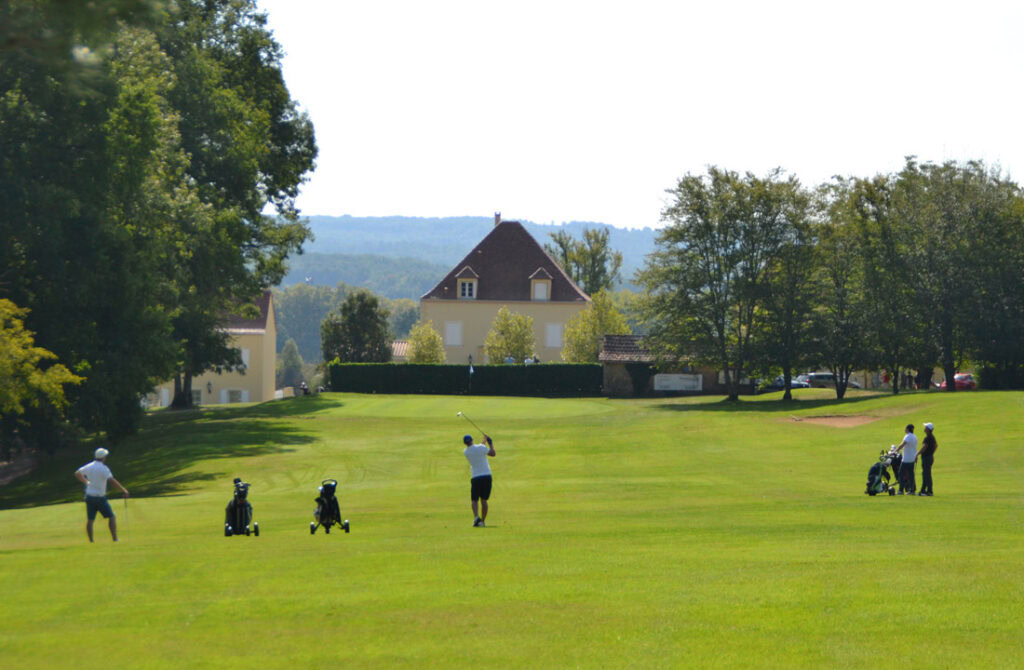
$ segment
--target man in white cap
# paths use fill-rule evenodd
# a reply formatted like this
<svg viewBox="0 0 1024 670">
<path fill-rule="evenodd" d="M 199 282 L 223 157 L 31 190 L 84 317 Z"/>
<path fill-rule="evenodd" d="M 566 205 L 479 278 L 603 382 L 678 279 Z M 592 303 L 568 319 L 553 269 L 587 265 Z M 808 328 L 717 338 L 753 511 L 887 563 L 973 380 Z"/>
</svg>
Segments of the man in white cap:
<svg viewBox="0 0 1024 670">
<path fill-rule="evenodd" d="M 75 477 L 85 485 L 85 500 L 87 508 L 87 523 L 86 528 L 90 543 L 94 541 L 93 526 L 97 512 L 107 519 L 113 541 L 118 542 L 115 516 L 106 497 L 106 490 L 108 481 L 114 483 L 123 493 L 126 499 L 130 493 L 114 478 L 105 461 L 109 453 L 107 449 L 100 447 L 94 451 L 94 460 L 78 469 L 75 473 Z"/>
<path fill-rule="evenodd" d="M 922 486 L 918 496 L 933 496 L 931 471 L 934 459 L 934 454 L 937 449 L 937 441 L 933 434 L 934 426 L 930 421 L 923 424 L 926 434 L 922 442 L 922 446 L 919 453 L 922 466 Z"/>
</svg>

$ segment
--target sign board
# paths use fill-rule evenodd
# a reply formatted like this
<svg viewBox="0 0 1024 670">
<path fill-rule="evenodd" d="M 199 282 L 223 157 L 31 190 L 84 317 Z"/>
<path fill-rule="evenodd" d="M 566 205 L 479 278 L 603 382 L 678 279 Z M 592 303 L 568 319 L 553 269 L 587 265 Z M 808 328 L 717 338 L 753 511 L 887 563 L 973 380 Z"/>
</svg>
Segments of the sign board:
<svg viewBox="0 0 1024 670">
<path fill-rule="evenodd" d="M 654 390 L 659 391 L 702 391 L 702 374 L 667 374 L 661 373 L 654 376 Z"/>
</svg>

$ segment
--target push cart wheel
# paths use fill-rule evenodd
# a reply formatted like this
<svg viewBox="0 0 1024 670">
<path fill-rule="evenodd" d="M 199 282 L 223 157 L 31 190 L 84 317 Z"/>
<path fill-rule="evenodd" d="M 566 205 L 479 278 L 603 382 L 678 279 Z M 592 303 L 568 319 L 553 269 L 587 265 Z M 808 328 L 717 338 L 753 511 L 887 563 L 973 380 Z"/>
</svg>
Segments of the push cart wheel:
<svg viewBox="0 0 1024 670">
<path fill-rule="evenodd" d="M 253 531 L 254 535 L 258 537 L 259 535 L 259 528 L 258 523 L 254 523 L 254 527 Z"/>
<path fill-rule="evenodd" d="M 310 522 L 310 532 L 311 534 L 315 534 L 316 526 L 314 522 Z"/>
<path fill-rule="evenodd" d="M 350 528 L 349 521 L 345 519 L 343 527 L 346 533 L 350 533 Z"/>
<path fill-rule="evenodd" d="M 329 524 L 324 526 L 325 533 L 328 534 L 330 533 L 330 526 Z"/>
<path fill-rule="evenodd" d="M 225 537 L 230 537 L 232 534 L 230 525 L 226 524 L 225 523 L 224 533 Z"/>
<path fill-rule="evenodd" d="M 251 531 L 249 527 L 247 525 L 245 529 L 245 534 L 246 536 L 250 536 Z"/>
</svg>

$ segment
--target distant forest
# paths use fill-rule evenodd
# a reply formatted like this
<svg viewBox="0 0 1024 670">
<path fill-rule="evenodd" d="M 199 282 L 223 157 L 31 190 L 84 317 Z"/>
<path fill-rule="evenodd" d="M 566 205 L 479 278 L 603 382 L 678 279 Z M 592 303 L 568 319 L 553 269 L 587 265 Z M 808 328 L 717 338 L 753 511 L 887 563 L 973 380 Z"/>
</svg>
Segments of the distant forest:
<svg viewBox="0 0 1024 670">
<path fill-rule="evenodd" d="M 315 238 L 303 246 L 306 253 L 289 258 L 289 272 L 280 285 L 284 287 L 308 281 L 311 285 L 334 286 L 340 283 L 367 288 L 384 297 L 417 299 L 438 281 L 486 235 L 494 225 L 492 217 L 456 217 L 434 218 L 399 217 L 339 217 L 313 216 L 307 220 Z M 622 277 L 626 286 L 630 285 L 634 272 L 642 266 L 646 255 L 653 251 L 657 231 L 650 228 L 625 229 L 594 222 L 571 222 L 560 225 L 521 222 L 541 245 L 550 242 L 550 233 L 565 231 L 579 239 L 584 228 L 608 228 L 611 247 L 623 254 Z"/>
</svg>

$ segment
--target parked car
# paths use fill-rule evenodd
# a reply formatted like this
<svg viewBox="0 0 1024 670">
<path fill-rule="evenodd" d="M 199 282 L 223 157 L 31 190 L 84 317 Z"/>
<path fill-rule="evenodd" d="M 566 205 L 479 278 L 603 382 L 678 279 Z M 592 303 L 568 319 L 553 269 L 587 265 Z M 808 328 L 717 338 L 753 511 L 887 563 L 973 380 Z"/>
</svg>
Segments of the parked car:
<svg viewBox="0 0 1024 670">
<path fill-rule="evenodd" d="M 785 387 L 785 382 L 784 377 L 780 375 L 769 382 L 765 383 L 759 387 L 758 392 L 763 393 L 783 390 Z M 792 378 L 790 382 L 790 389 L 807 388 L 810 386 L 807 382 Z"/>
<path fill-rule="evenodd" d="M 815 388 L 835 388 L 836 385 L 835 376 L 832 372 L 815 372 L 804 375 L 800 375 L 797 379 L 803 377 L 810 387 Z M 847 388 L 860 389 L 861 385 L 852 379 L 847 379 Z"/>
<path fill-rule="evenodd" d="M 954 375 L 955 390 L 975 390 L 977 386 L 972 374 L 966 373 L 958 373 Z M 945 390 L 947 387 L 946 381 L 944 379 L 938 386 L 939 389 Z"/>
</svg>

